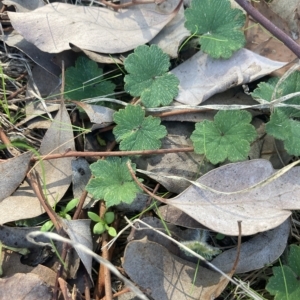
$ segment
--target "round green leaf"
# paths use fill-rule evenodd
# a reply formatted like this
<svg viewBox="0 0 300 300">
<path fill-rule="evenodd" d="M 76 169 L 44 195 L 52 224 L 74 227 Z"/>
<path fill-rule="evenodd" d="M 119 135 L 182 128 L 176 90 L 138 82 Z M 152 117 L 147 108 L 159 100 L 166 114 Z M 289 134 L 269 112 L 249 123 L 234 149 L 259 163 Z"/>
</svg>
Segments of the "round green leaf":
<svg viewBox="0 0 300 300">
<path fill-rule="evenodd" d="M 110 227 L 108 229 L 108 234 L 113 237 L 117 236 L 117 233 L 115 229 L 116 228 Z"/>
<path fill-rule="evenodd" d="M 99 215 L 98 215 L 93 212 L 88 211 L 90 212 L 88 212 L 88 217 L 95 222 L 100 222 L 102 221 Z"/>
<path fill-rule="evenodd" d="M 245 43 L 245 38 L 242 29 L 245 23 L 245 16 L 241 10 L 231 8 L 230 0 L 193 0 L 189 8 L 185 10 L 185 19 L 186 17 L 185 27 L 193 34 L 201 35 L 200 39 L 201 49 L 202 51 L 207 53 L 214 58 L 230 58 L 233 52 L 243 47 Z"/>
<path fill-rule="evenodd" d="M 137 97 L 140 96 L 142 103 L 147 107 L 157 107 L 161 105 L 167 105 L 171 103 L 178 93 L 179 80 L 176 76 L 167 72 L 170 65 L 169 56 L 162 51 L 157 45 L 146 46 L 145 44 L 136 48 L 134 52 L 127 57 L 124 62 L 125 68 L 129 74 L 125 76 L 124 80 L 125 82 L 125 90 L 133 96 Z"/>
<path fill-rule="evenodd" d="M 115 216 L 113 212 L 106 212 L 104 216 L 105 222 L 107 224 L 111 224 L 114 220 Z"/>
<path fill-rule="evenodd" d="M 159 118 L 155 118 L 151 116 L 145 117 L 145 113 L 143 109 L 139 106 L 128 105 L 125 109 L 120 110 L 114 114 L 114 120 L 117 125 L 113 130 L 114 135 L 116 136 L 116 140 L 120 143 L 120 149 L 128 151 L 137 150 L 155 150 L 161 148 L 161 143 L 160 139 L 166 136 L 167 132 L 165 126 L 160 125 L 161 120 Z"/>
<path fill-rule="evenodd" d="M 102 234 L 105 230 L 105 226 L 100 222 L 98 223 L 96 223 L 93 229 L 93 233 L 96 234 Z"/>
</svg>

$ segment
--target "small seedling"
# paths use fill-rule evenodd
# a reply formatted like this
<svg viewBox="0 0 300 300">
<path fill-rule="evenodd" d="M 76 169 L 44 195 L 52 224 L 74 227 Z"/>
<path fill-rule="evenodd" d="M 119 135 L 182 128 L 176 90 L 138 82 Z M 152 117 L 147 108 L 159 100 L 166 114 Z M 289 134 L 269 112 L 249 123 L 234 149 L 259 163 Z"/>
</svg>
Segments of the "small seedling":
<svg viewBox="0 0 300 300">
<path fill-rule="evenodd" d="M 75 208 L 79 201 L 79 199 L 75 198 L 68 202 L 67 206 L 66 207 L 62 207 L 62 209 L 58 214 L 60 217 L 69 220 L 73 219 L 72 218 L 68 213 L 73 209 Z M 52 230 L 53 226 L 53 222 L 50 220 L 49 220 L 41 227 L 41 231 L 45 231 L 44 232 Z"/>
<path fill-rule="evenodd" d="M 114 220 L 115 216 L 113 212 L 106 212 L 103 219 L 98 215 L 92 212 L 88 212 L 88 217 L 96 223 L 93 228 L 93 233 L 96 234 L 101 234 L 106 231 L 107 231 L 110 236 L 115 237 L 117 234 L 116 229 L 107 225 L 111 224 Z"/>
</svg>

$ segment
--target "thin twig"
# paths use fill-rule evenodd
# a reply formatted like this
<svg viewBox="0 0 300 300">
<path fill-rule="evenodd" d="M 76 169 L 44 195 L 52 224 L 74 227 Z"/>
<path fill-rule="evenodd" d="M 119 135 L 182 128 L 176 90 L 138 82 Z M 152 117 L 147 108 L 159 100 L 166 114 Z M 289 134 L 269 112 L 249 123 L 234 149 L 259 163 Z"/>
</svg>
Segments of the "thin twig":
<svg viewBox="0 0 300 300">
<path fill-rule="evenodd" d="M 149 150 L 129 151 L 125 151 L 103 152 L 89 152 L 71 151 L 67 151 L 63 153 L 52 154 L 44 155 L 46 156 L 35 157 L 30 160 L 33 162 L 43 160 L 48 160 L 60 158 L 71 157 L 82 157 L 101 156 L 105 157 L 116 156 L 125 156 L 146 155 L 165 154 L 169 153 L 188 152 L 193 152 L 195 148 L 191 147 L 185 147 L 181 148 L 167 149 Z"/>
<path fill-rule="evenodd" d="M 38 173 L 33 174 L 33 171 L 27 174 L 27 178 L 31 186 L 41 205 L 46 212 L 53 224 L 58 233 L 61 233 L 63 229 L 59 219 L 58 219 L 57 215 L 53 209 L 46 200 L 42 191 L 42 188 L 38 179 Z"/>
<path fill-rule="evenodd" d="M 167 204 L 167 203 L 166 199 L 165 199 L 154 194 L 145 188 L 137 178 L 135 175 L 133 170 L 130 164 L 130 161 L 128 161 L 127 164 L 127 166 L 130 172 L 132 177 L 134 180 L 142 190 L 150 196 L 159 201 Z"/>
<path fill-rule="evenodd" d="M 300 45 L 298 44 L 289 36 L 274 24 L 264 16 L 256 9 L 254 8 L 248 0 L 235 0 L 235 2 L 239 4 L 243 9 L 265 28 L 278 39 L 282 42 L 299 58 L 300 58 Z"/>
</svg>

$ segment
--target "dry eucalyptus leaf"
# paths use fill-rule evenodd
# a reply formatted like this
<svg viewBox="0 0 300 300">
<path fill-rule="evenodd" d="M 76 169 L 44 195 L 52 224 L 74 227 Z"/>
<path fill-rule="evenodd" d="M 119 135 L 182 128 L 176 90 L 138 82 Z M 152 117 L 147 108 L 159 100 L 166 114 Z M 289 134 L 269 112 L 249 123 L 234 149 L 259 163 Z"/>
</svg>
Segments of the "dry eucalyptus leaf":
<svg viewBox="0 0 300 300">
<path fill-rule="evenodd" d="M 90 226 L 91 220 L 86 220 L 82 219 L 78 220 L 73 220 L 61 219 L 61 220 L 64 225 L 64 229 L 68 234 L 71 240 L 71 241 L 79 243 L 84 246 L 91 250 L 93 246 Z M 87 271 L 91 279 L 91 282 L 93 282 L 92 273 L 91 275 L 92 267 L 92 257 L 86 253 L 86 252 L 79 248 L 75 245 L 74 247 L 76 251 Z"/>
<path fill-rule="evenodd" d="M 88 183 L 91 177 L 91 171 L 89 167 L 89 164 L 85 158 L 78 158 L 72 160 L 72 181 L 73 197 L 76 198 L 80 199 L 81 196 L 84 191 L 85 193 L 85 187 Z M 88 194 L 85 200 L 84 204 L 84 208 L 89 208 L 93 205 L 95 201 L 92 201 L 92 196 Z"/>
<path fill-rule="evenodd" d="M 285 65 L 284 63 L 273 61 L 258 55 L 246 49 L 242 49 L 233 54 L 233 55 L 230 59 L 226 60 L 213 59 L 200 51 L 171 71 L 180 80 L 179 93 L 175 99 L 179 102 L 191 105 L 197 105 L 203 102 L 215 94 L 226 90 L 235 86 L 248 83 L 264 76 Z"/>
<path fill-rule="evenodd" d="M 148 176 L 160 183 L 170 191 L 176 193 L 180 193 L 190 185 L 189 181 L 165 177 L 164 175 L 171 175 L 180 176 L 192 180 L 194 180 L 214 168 L 214 166 L 206 161 L 203 155 L 200 155 L 193 152 L 187 153 L 171 153 L 146 157 L 145 156 L 139 157 L 136 161 L 137 167 L 152 172 Z M 184 147 L 192 147 L 192 143 L 189 137 L 192 133 L 194 129 L 194 124 L 185 122 L 164 122 L 163 125 L 167 127 L 168 135 L 162 139 L 162 149 L 168 149 Z"/>
<path fill-rule="evenodd" d="M 39 7 L 45 6 L 43 0 L 3 0 L 2 3 L 8 6 L 14 6 L 17 12 L 24 12 L 31 11 Z"/>
<path fill-rule="evenodd" d="M 292 155 L 288 154 L 284 147 L 284 145 L 283 141 L 277 140 L 274 137 L 267 134 L 264 138 L 263 148 L 262 149 L 261 154 L 261 158 L 269 160 L 272 164 L 275 169 L 279 169 L 289 164 L 290 161 L 292 161 L 293 157 Z"/>
<path fill-rule="evenodd" d="M 3 274 L 5 277 L 9 277 L 14 275 L 17 273 L 23 273 L 27 274 L 29 273 L 37 275 L 48 285 L 54 287 L 56 279 L 56 272 L 48 267 L 45 266 L 40 264 L 38 266 L 34 267 L 26 265 L 20 262 L 20 254 L 11 251 L 5 250 L 3 254 L 3 264 L 2 266 L 3 270 Z"/>
<path fill-rule="evenodd" d="M 146 217 L 142 219 L 142 222 L 138 222 L 134 224 L 140 229 L 132 232 L 134 234 L 130 234 L 127 239 L 130 241 L 135 240 L 140 240 L 146 237 L 148 241 L 154 242 L 159 244 L 167 249 L 171 253 L 183 259 L 193 262 L 197 262 L 198 258 L 191 256 L 186 255 L 185 252 L 180 249 L 177 244 L 170 239 L 166 238 L 157 232 L 157 230 L 166 234 L 170 233 L 173 238 L 180 242 L 184 241 L 193 240 L 199 238 L 199 229 L 182 229 L 177 226 L 173 224 L 165 223 L 164 224 L 162 220 L 155 217 Z M 145 223 L 153 228 L 150 228 L 143 223 Z M 166 231 L 166 227 L 168 228 L 168 232 Z M 154 228 L 155 230 L 151 229 Z"/>
<path fill-rule="evenodd" d="M 27 274 L 22 274 L 18 273 L 8 278 L 0 279 L 0 300 L 12 300 L 10 299 L 18 300 L 38 300 L 42 299 L 45 300 L 52 299 L 52 293 L 49 288 L 42 279 L 38 275 L 29 273 Z"/>
<path fill-rule="evenodd" d="M 290 31 L 292 32 L 293 36 L 298 38 L 299 36 L 298 18 L 297 13 L 297 9 L 299 6 L 299 1 L 297 0 L 286 0 L 283 2 L 279 0 L 274 0 L 269 3 L 268 4 L 271 10 L 278 14 L 279 16 L 280 17 L 288 22 Z"/>
<path fill-rule="evenodd" d="M 156 243 L 144 240 L 133 241 L 128 244 L 125 250 L 123 266 L 126 272 L 134 282 L 146 290 L 149 295 L 155 300 L 184 299 L 213 299 L 217 297 L 221 291 L 216 295 L 216 290 L 223 279 L 221 275 L 215 272 L 184 260 L 171 254 L 166 248 Z M 196 272 L 195 282 L 192 281 Z"/>
<path fill-rule="evenodd" d="M 172 58 L 178 58 L 178 49 L 181 44 L 186 37 L 190 36 L 190 32 L 186 29 L 184 25 L 185 20 L 184 13 L 184 9 L 182 5 L 177 15 L 162 29 L 160 33 L 151 40 L 149 44 L 156 44 L 166 53 Z M 174 0 L 172 1 L 166 1 L 162 3 L 159 7 L 163 5 L 168 5 L 169 3 L 173 4 L 174 9 L 178 1 Z"/>
<path fill-rule="evenodd" d="M 116 64 L 123 65 L 123 61 L 119 58 L 120 56 L 121 55 L 117 55 L 113 56 L 109 54 L 108 55 L 106 54 L 95 53 L 95 52 L 79 48 L 76 45 L 70 44 L 71 49 L 75 52 L 82 52 L 90 59 L 98 63 L 109 64 Z"/>
<path fill-rule="evenodd" d="M 240 250 L 239 262 L 236 269 L 235 273 L 244 273 L 259 269 L 263 267 L 272 263 L 280 257 L 285 249 L 287 244 L 287 240 L 289 236 L 290 228 L 290 222 L 291 221 L 287 220 L 279 226 L 273 229 L 259 234 L 254 237 L 250 240 L 246 242 L 242 243 Z M 233 248 L 222 253 L 210 262 L 221 270 L 226 273 L 231 270 L 237 255 L 237 248 Z"/>
<path fill-rule="evenodd" d="M 74 103 L 85 111 L 89 118 L 91 122 L 97 124 L 97 128 L 102 128 L 107 126 L 113 123 L 113 115 L 115 111 L 112 109 L 102 106 L 96 105 L 92 105 L 82 102 L 77 101 L 73 101 Z"/>
<path fill-rule="evenodd" d="M 28 170 L 29 163 L 33 153 L 29 151 L 17 157 L 9 159 L 1 163 L 0 164 L 0 172 L 1 176 L 0 187 L 0 201 L 11 195 L 18 187 L 24 179 L 26 174 Z"/>
<path fill-rule="evenodd" d="M 159 206 L 158 212 L 159 210 L 159 215 L 164 221 L 180 226 L 188 228 L 203 228 L 204 230 L 204 226 L 192 218 L 181 210 L 173 206 L 169 205 L 164 205 L 160 207 Z"/>
<path fill-rule="evenodd" d="M 187 189 L 175 198 L 169 199 L 165 199 L 167 203 L 183 211 L 198 222 L 207 227 L 218 232 L 228 235 L 238 235 L 238 221 L 242 221 L 242 235 L 250 235 L 265 231 L 276 227 L 283 223 L 291 214 L 291 210 L 295 210 L 300 208 L 299 199 L 299 191 L 300 185 L 299 181 L 300 171 L 300 167 L 295 167 L 283 174 L 272 179 L 272 181 L 264 185 L 259 185 L 251 189 L 248 188 L 259 183 L 268 178 L 276 172 L 269 161 L 260 159 L 242 162 L 229 164 L 213 170 L 209 172 L 196 181 L 195 184 L 199 183 L 209 188 L 199 187 L 193 184 Z M 245 192 L 237 192 L 247 189 Z"/>
<path fill-rule="evenodd" d="M 139 45 L 147 43 L 160 32 L 165 25 L 173 19 L 177 12 L 176 9 L 166 14 L 159 13 L 144 6 L 132 7 L 116 12 L 106 8 L 74 5 L 62 3 L 52 3 L 28 13 L 17 13 L 9 12 L 8 14 L 13 27 L 28 41 L 32 43 L 41 50 L 46 52 L 55 53 L 61 52 L 70 48 L 69 42 L 80 48 L 97 52 L 110 54 L 126 52 L 135 48 Z"/>
<path fill-rule="evenodd" d="M 33 61 L 38 65 L 46 70 L 50 73 L 55 76 L 57 76 L 61 73 L 61 69 L 56 65 L 52 62 L 53 56 L 52 54 L 44 52 L 39 49 L 34 45 L 25 40 L 18 32 L 14 30 L 14 31 L 9 34 L 4 36 L 2 39 L 8 46 L 16 48 L 25 54 Z"/>
<path fill-rule="evenodd" d="M 46 189 L 46 194 L 49 204 L 52 206 L 60 201 L 69 187 L 72 180 L 72 173 L 71 162 L 72 158 L 65 157 L 60 159 L 47 160 L 37 163 L 35 168 L 40 176 L 41 180 L 45 179 Z M 32 189 L 27 182 L 24 182 L 16 191 L 13 195 L 3 200 L 0 204 L 0 224 L 22 219 L 35 217 L 45 212 L 44 211 L 40 204 L 38 199 Z M 74 150 L 74 139 L 72 127 L 68 113 L 64 105 L 62 105 L 50 127 L 43 138 L 39 152 L 41 155 L 45 155 L 49 153 L 62 153 L 68 149 Z"/>
</svg>

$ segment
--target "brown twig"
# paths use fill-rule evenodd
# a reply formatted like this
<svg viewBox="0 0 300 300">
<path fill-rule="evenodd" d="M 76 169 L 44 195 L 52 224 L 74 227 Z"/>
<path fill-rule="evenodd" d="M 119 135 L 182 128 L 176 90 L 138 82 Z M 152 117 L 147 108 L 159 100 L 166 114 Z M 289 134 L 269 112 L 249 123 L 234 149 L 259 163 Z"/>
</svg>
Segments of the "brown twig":
<svg viewBox="0 0 300 300">
<path fill-rule="evenodd" d="M 205 109 L 201 109 L 197 110 L 193 109 L 184 109 L 172 111 L 159 113 L 155 114 L 150 114 L 154 117 L 161 117 L 159 118 L 165 117 L 177 115 L 189 114 L 191 113 L 204 112 L 211 111 L 214 109 L 207 108 Z"/>
<path fill-rule="evenodd" d="M 56 154 L 51 154 L 32 158 L 31 161 L 34 162 L 41 160 L 48 160 L 60 158 L 71 157 L 82 157 L 101 156 L 105 157 L 118 156 L 127 156 L 144 155 L 165 154 L 169 153 L 188 152 L 193 152 L 195 148 L 191 147 L 184 147 L 182 148 L 167 149 L 149 150 L 129 151 L 125 151 L 103 152 L 91 152 L 69 151 L 64 152 L 66 153 Z"/>
<path fill-rule="evenodd" d="M 29 182 L 29 183 L 38 199 L 41 205 L 46 212 L 53 224 L 58 233 L 61 233 L 63 230 L 63 228 L 57 216 L 57 215 L 53 209 L 46 200 L 44 195 L 42 189 L 40 182 L 38 178 L 38 174 L 36 171 L 32 171 L 27 174 L 27 178 Z M 34 172 L 35 174 L 32 173 Z"/>
<path fill-rule="evenodd" d="M 242 227 L 241 225 L 242 221 L 238 221 L 238 228 L 239 232 L 238 239 L 237 251 L 236 258 L 231 271 L 230 274 L 233 275 L 237 267 L 239 261 L 240 255 L 241 244 L 242 240 L 241 241 L 242 237 Z"/>
<path fill-rule="evenodd" d="M 19 94 L 23 92 L 27 87 L 27 85 L 25 85 L 23 86 L 14 92 L 10 94 L 7 98 L 7 100 L 10 100 L 14 98 Z"/>
<path fill-rule="evenodd" d="M 122 290 L 118 292 L 113 295 L 113 298 L 115 298 L 122 295 L 123 294 L 131 292 L 132 291 L 128 288 L 126 288 L 122 289 Z"/>
<path fill-rule="evenodd" d="M 7 148 L 10 147 L 11 147 L 11 142 L 9 138 L 8 138 L 6 134 L 2 128 L 1 126 L 0 129 L 0 139 Z"/>
<path fill-rule="evenodd" d="M 132 225 L 130 233 L 127 238 L 127 241 L 130 241 L 134 239 L 134 236 L 136 231 L 136 227 Z M 139 215 L 138 219 L 142 219 L 140 218 L 144 215 L 144 211 L 150 206 L 152 198 L 152 196 L 149 196 L 148 200 L 147 201 L 146 206 L 142 209 L 142 213 Z M 160 185 L 158 182 L 153 190 L 154 195 L 158 190 L 160 186 Z"/>
<path fill-rule="evenodd" d="M 154 194 L 145 188 L 143 184 L 142 185 L 140 181 L 139 181 L 135 175 L 130 163 L 130 161 L 128 161 L 127 164 L 127 166 L 131 174 L 131 175 L 134 180 L 143 191 L 152 197 L 159 201 L 167 204 L 167 203 L 166 199 L 165 199 Z"/>
<path fill-rule="evenodd" d="M 100 264 L 99 269 L 97 287 L 96 292 L 95 290 L 96 296 L 96 300 L 99 300 L 104 297 L 104 290 L 105 292 L 105 299 L 108 300 L 112 300 L 111 276 L 109 269 L 102 264 Z M 110 257 L 109 252 L 107 247 L 109 236 L 108 238 L 108 233 L 105 231 L 102 235 L 102 257 L 107 260 L 110 260 Z M 103 220 L 106 211 L 106 207 L 104 201 L 101 201 L 99 209 L 99 215 Z"/>
</svg>

